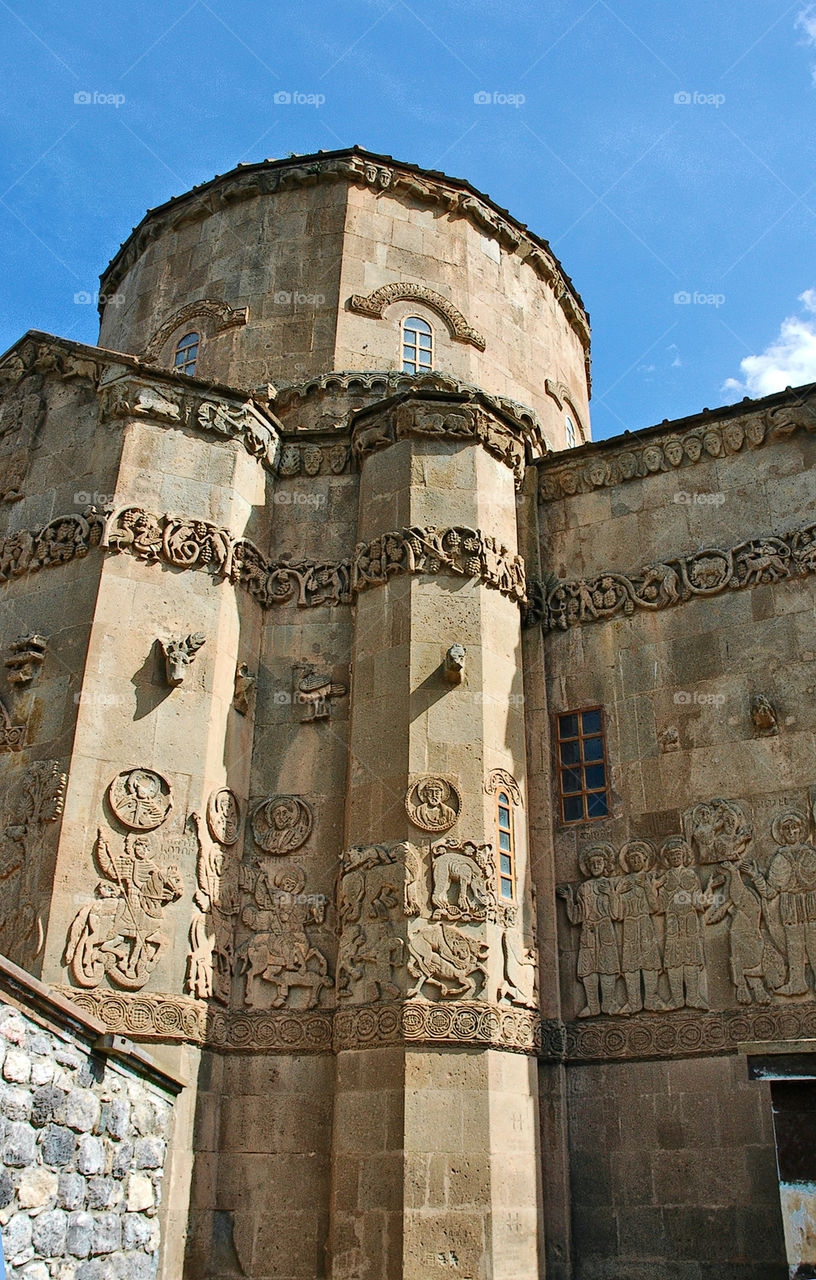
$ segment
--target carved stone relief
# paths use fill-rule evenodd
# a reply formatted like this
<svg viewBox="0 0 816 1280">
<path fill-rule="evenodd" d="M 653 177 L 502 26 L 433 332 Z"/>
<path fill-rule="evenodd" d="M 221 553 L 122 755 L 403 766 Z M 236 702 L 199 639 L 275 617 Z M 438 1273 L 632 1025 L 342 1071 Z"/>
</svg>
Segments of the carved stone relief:
<svg viewBox="0 0 816 1280">
<path fill-rule="evenodd" d="M 485 783 L 485 793 L 491 795 L 500 790 L 506 790 L 514 806 L 522 807 L 522 799 L 520 789 L 514 777 L 508 771 L 501 769 L 494 769 L 489 774 Z"/>
<path fill-rule="evenodd" d="M 491 844 L 476 845 L 473 841 L 456 842 L 450 839 L 433 845 L 431 850 L 433 887 L 432 894 L 433 918 L 455 921 L 479 922 L 496 919 L 497 901 L 495 882 L 495 869 Z"/>
<path fill-rule="evenodd" d="M 206 815 L 208 829 L 213 839 L 222 845 L 229 846 L 235 844 L 240 833 L 241 821 L 241 814 L 239 800 L 229 788 L 224 787 L 212 792 L 207 802 Z"/>
<path fill-rule="evenodd" d="M 10 656 L 3 662 L 8 674 L 7 677 L 9 684 L 16 686 L 25 686 L 34 683 L 47 653 L 47 638 L 40 635 L 30 634 L 19 638 L 10 645 Z"/>
<path fill-rule="evenodd" d="M 584 883 L 557 887 L 571 923 L 581 928 L 576 971 L 586 1002 L 577 1017 L 688 1009 L 707 1011 L 711 1006 L 710 987 L 729 991 L 737 1004 L 767 1006 L 781 998 L 812 996 L 816 985 L 816 845 L 811 837 L 811 814 L 783 808 L 769 824 L 773 850 L 764 869 L 749 850 L 756 833 L 740 803 L 718 798 L 692 806 L 683 816 L 684 833 L 664 839 L 656 868 L 654 848 L 645 840 L 630 840 L 618 854 L 607 842 L 586 845 L 579 857 Z"/>
<path fill-rule="evenodd" d="M 111 837 L 122 842 L 122 851 L 114 853 L 100 828 L 94 847 L 94 860 L 104 879 L 97 884 L 93 901 L 80 909 L 70 927 L 65 952 L 65 962 L 73 979 L 80 987 L 93 988 L 98 986 L 106 975 L 115 985 L 135 991 L 144 986 L 169 942 L 169 937 L 163 930 L 164 908 L 182 897 L 184 884 L 177 864 L 164 862 L 167 854 L 190 853 L 198 846 L 197 834 L 189 824 L 182 838 L 166 836 L 161 840 L 162 862 L 155 861 L 151 836 L 134 830 L 124 837 Z"/>
<path fill-rule="evenodd" d="M 522 484 L 525 470 L 524 436 L 517 423 L 488 410 L 480 397 L 461 397 L 460 401 L 436 400 L 430 394 L 421 399 L 403 398 L 399 404 L 386 410 L 376 406 L 358 411 L 353 420 L 352 447 L 358 464 L 371 454 L 400 440 L 414 437 L 435 439 L 468 440 L 481 443 L 485 449 L 513 471 L 517 488 Z"/>
<path fill-rule="evenodd" d="M 251 815 L 251 826 L 255 841 L 266 853 L 278 856 L 289 854 L 303 845 L 311 833 L 314 819 L 311 807 L 299 796 L 275 796 L 258 804 Z"/>
<path fill-rule="evenodd" d="M 753 727 L 757 733 L 770 736 L 778 734 L 779 728 L 776 710 L 768 697 L 762 693 L 751 696 L 750 705 L 750 719 Z"/>
<path fill-rule="evenodd" d="M 217 334 L 232 327 L 244 325 L 248 318 L 248 308 L 232 308 L 220 301 L 209 299 L 201 299 L 178 309 L 159 327 L 149 340 L 139 358 L 145 363 L 152 364 L 158 361 L 166 343 L 178 327 L 196 319 L 204 319 L 210 324 L 212 333 Z"/>
<path fill-rule="evenodd" d="M 317 1008 L 324 992 L 335 984 L 329 974 L 327 958 L 309 936 L 309 926 L 322 925 L 325 919 L 326 902 L 320 895 L 305 894 L 306 874 L 302 867 L 292 864 L 276 871 L 263 867 L 243 867 L 241 887 L 251 895 L 251 900 L 241 911 L 241 922 L 253 932 L 235 951 L 239 967 L 246 980 L 244 1002 L 248 1008 L 280 1008 L 284 1006 L 307 1009 Z"/>
<path fill-rule="evenodd" d="M 400 975 L 405 963 L 405 941 L 399 929 L 409 897 L 408 886 L 412 876 L 411 859 L 417 856 L 406 843 L 387 843 L 368 846 L 355 846 L 344 852 L 338 877 L 337 910 L 340 944 L 338 960 L 338 999 L 359 1003 L 398 998 L 402 993 Z"/>
<path fill-rule="evenodd" d="M 4 702 L 0 698 L 0 750 L 6 749 L 15 751 L 21 749 L 25 743 L 27 730 L 27 723 L 17 724 L 13 723 L 12 718 Z"/>
<path fill-rule="evenodd" d="M 626 450 L 595 448 L 588 459 L 577 462 L 565 462 L 553 457 L 542 466 L 539 473 L 539 501 L 547 502 L 642 478 L 648 475 L 675 471 L 689 465 L 738 453 L 762 446 L 766 441 L 787 436 L 797 430 L 812 431 L 816 429 L 816 398 L 812 397 L 759 412 L 754 412 L 720 423 L 716 422 L 674 435 L 664 435 L 640 447 L 631 447 Z"/>
<path fill-rule="evenodd" d="M 346 685 L 334 683 L 330 674 L 319 670 L 312 663 L 295 669 L 295 701 L 299 709 L 299 717 L 302 723 L 331 719 L 332 701 L 346 696 L 348 690 Z"/>
<path fill-rule="evenodd" d="M 431 776 L 416 780 L 408 789 L 405 800 L 406 811 L 412 823 L 423 830 L 431 832 L 441 832 L 449 829 L 457 821 L 461 808 L 461 796 L 456 786 L 451 780 L 439 777 Z"/>
<path fill-rule="evenodd" d="M 67 777 L 56 760 L 43 760 L 29 765 L 18 782 L 10 787 L 5 798 L 0 839 L 0 952 L 22 963 L 30 962 L 39 951 L 43 940 L 41 914 L 47 906 L 48 892 L 44 877 L 49 876 L 50 868 L 45 862 L 47 833 L 50 826 L 58 821 L 63 811 Z"/>
<path fill-rule="evenodd" d="M 278 459 L 277 470 L 279 476 L 289 478 L 302 474 L 313 477 L 322 474 L 338 475 L 347 470 L 351 456 L 351 451 L 348 443 L 341 441 L 330 443 L 295 443 L 288 441 L 282 446 Z M 282 499 L 284 490 L 277 494 L 278 501 Z"/>
<path fill-rule="evenodd" d="M 726 550 L 708 549 L 683 557 L 674 557 L 664 562 L 648 565 L 629 575 L 606 572 L 589 579 L 566 581 L 553 580 L 542 590 L 531 587 L 530 600 L 525 616 L 525 625 L 541 624 L 544 630 L 562 629 L 633 613 L 637 610 L 656 611 L 682 603 L 694 597 L 715 595 L 721 592 L 780 582 L 785 579 L 816 572 L 816 525 L 812 524 L 777 537 L 773 536 L 753 539 Z"/>
<path fill-rule="evenodd" d="M 381 318 L 386 308 L 397 301 L 412 300 L 422 302 L 444 319 L 453 339 L 470 344 L 483 351 L 486 345 L 484 337 L 470 325 L 460 311 L 447 299 L 425 285 L 407 282 L 396 282 L 380 287 L 367 296 L 352 295 L 348 304 L 350 311 L 375 318 Z"/>
<path fill-rule="evenodd" d="M 108 792 L 109 803 L 114 814 L 125 827 L 137 831 L 151 831 L 164 822 L 172 806 L 172 798 L 169 783 L 159 774 L 143 767 L 121 771 L 111 782 Z"/>
<path fill-rule="evenodd" d="M 232 838 L 215 843 L 209 840 L 196 813 L 191 815 L 196 831 L 198 843 L 197 864 L 197 889 L 193 899 L 197 910 L 190 924 L 190 953 L 188 963 L 187 988 L 191 995 L 203 999 L 211 998 L 229 1006 L 235 954 L 234 943 L 234 928 L 241 906 L 239 889 L 240 858 L 232 847 L 237 839 L 240 820 L 235 799 L 230 791 L 223 789 L 211 795 L 207 810 L 207 826 L 217 842 L 221 835 Z"/>
<path fill-rule="evenodd" d="M 204 644 L 206 639 L 203 633 L 193 633 L 182 637 L 178 637 L 159 642 L 163 653 L 166 683 L 170 688 L 175 688 L 181 685 L 198 652 Z"/>
<path fill-rule="evenodd" d="M 233 707 L 238 713 L 245 716 L 249 713 L 250 704 L 257 681 L 255 676 L 251 674 L 247 662 L 242 662 L 237 665 L 234 680 Z"/>
<path fill-rule="evenodd" d="M 431 992 L 431 998 L 442 999 L 462 998 L 474 999 L 481 995 L 488 980 L 487 960 L 489 952 L 488 944 L 480 937 L 467 934 L 453 925 L 438 921 L 421 923 L 409 933 L 409 947 L 408 970 L 417 982 L 407 993 L 408 997 L 426 996 L 426 986 Z"/>
<path fill-rule="evenodd" d="M 67 563 L 86 554 L 101 543 L 104 526 L 100 513 L 92 506 L 82 514 L 72 514 L 59 517 L 40 529 L 33 531 L 22 530 L 0 537 L 0 582 L 36 572 L 43 568 Z"/>
</svg>

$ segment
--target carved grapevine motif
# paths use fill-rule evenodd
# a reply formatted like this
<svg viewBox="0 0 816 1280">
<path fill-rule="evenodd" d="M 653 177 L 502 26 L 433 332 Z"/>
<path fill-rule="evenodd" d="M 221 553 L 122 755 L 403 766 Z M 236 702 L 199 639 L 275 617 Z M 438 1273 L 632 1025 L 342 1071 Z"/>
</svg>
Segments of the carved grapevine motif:
<svg viewBox="0 0 816 1280">
<path fill-rule="evenodd" d="M 727 590 L 739 590 L 816 572 L 816 523 L 783 535 L 753 539 L 728 550 L 707 549 L 686 557 L 678 557 L 646 566 L 637 573 L 626 575 L 613 572 L 603 573 L 593 578 L 570 581 L 553 580 L 545 589 L 531 589 L 530 602 L 525 617 L 526 626 L 540 623 L 544 630 L 561 629 L 633 614 L 638 610 L 656 611 L 682 603 L 694 597 L 715 595 Z"/>
</svg>

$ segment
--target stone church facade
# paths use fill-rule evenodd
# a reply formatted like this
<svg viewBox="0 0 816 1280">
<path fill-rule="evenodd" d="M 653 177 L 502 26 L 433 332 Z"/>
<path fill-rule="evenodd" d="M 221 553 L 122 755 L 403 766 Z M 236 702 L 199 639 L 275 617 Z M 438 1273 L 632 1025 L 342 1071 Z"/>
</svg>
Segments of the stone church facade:
<svg viewBox="0 0 816 1280">
<path fill-rule="evenodd" d="M 593 444 L 589 424 L 589 322 L 582 301 L 546 243 L 466 183 L 356 149 L 242 166 L 148 213 L 101 276 L 99 347 L 29 331 L 0 361 L 1 952 L 65 1008 L 146 1053 L 174 1092 L 158 1221 L 138 1276 L 268 1280 L 636 1280 L 769 1280 L 787 1275 L 768 1085 L 748 1080 L 745 1046 L 816 1040 L 816 641 L 814 637 L 816 394 L 807 386 Z M 75 1263 L 75 1280 L 134 1274 L 111 1247 Z"/>
</svg>

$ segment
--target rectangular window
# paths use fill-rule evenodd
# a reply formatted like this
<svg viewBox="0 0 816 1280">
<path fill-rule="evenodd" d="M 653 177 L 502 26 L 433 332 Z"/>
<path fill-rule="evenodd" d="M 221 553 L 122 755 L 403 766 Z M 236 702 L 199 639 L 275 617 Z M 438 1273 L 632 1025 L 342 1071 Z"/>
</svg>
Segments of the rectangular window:
<svg viewBox="0 0 816 1280">
<path fill-rule="evenodd" d="M 598 707 L 556 715 L 557 732 L 556 743 L 558 766 L 561 819 L 562 823 L 572 823 L 607 817 L 609 813 L 608 773 L 603 716 L 603 710 Z"/>
</svg>

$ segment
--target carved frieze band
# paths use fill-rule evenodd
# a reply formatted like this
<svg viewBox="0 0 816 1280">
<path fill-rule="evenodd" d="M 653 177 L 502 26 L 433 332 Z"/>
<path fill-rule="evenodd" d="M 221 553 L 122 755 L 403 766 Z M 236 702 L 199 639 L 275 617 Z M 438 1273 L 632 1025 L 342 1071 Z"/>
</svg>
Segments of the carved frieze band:
<svg viewBox="0 0 816 1280">
<path fill-rule="evenodd" d="M 58 517 L 40 529 L 32 531 L 22 530 L 0 537 L 0 583 L 35 572 L 43 568 L 64 564 L 87 555 L 91 548 L 100 545 L 104 530 L 104 517 L 95 507 L 89 507 L 81 514 L 73 513 Z"/>
<path fill-rule="evenodd" d="M 453 339 L 473 345 L 483 352 L 486 345 L 484 336 L 470 325 L 464 316 L 450 301 L 427 286 L 410 282 L 395 282 L 380 287 L 368 295 L 352 295 L 348 304 L 350 310 L 359 314 L 381 319 L 386 308 L 396 302 L 409 300 L 423 303 L 445 320 Z"/>
<path fill-rule="evenodd" d="M 458 400 L 436 399 L 428 396 L 418 400 L 406 399 L 384 411 L 377 408 L 361 411 L 355 418 L 352 436 L 352 448 L 358 462 L 399 440 L 414 437 L 478 442 L 513 471 L 517 488 L 522 484 L 525 470 L 525 452 L 523 436 L 516 424 L 509 425 L 477 403 L 470 402 L 464 397 Z"/>
<path fill-rule="evenodd" d="M 248 539 L 235 539 L 228 531 L 203 521 L 155 515 L 134 507 L 121 510 L 109 521 L 103 545 L 113 551 L 127 551 L 147 562 L 163 561 L 177 567 L 203 569 L 244 588 L 265 608 L 294 601 L 298 606 L 336 605 L 349 603 L 354 593 L 387 582 L 392 575 L 405 573 L 430 574 L 448 573 L 477 578 L 519 602 L 526 600 L 524 562 L 478 530 L 466 528 L 411 528 L 385 534 L 369 543 L 358 544 L 352 559 L 335 562 L 272 562 Z"/>
<path fill-rule="evenodd" d="M 402 1043 L 466 1043 L 530 1054 L 541 1051 L 541 1022 L 533 1011 L 495 1007 L 481 1002 L 451 1002 L 443 1005 L 419 1002 L 355 1006 L 337 1010 L 283 1010 L 232 1012 L 216 1010 L 203 1001 L 167 995 L 128 996 L 104 990 L 82 991 L 66 986 L 57 989 L 81 1009 L 102 1021 L 112 1033 L 138 1037 L 189 1041 L 227 1049 L 252 1049 L 270 1052 L 318 1053 Z"/>
<path fill-rule="evenodd" d="M 637 448 L 594 450 L 588 459 L 579 463 L 549 461 L 540 469 L 538 493 L 540 502 L 548 502 L 632 481 L 737 454 L 787 436 L 800 429 L 811 432 L 816 430 L 816 396 L 806 400 L 785 403 L 764 411 L 735 417 L 720 424 L 716 422 L 674 435 L 669 434 Z"/>
<path fill-rule="evenodd" d="M 696 597 L 709 597 L 726 591 L 777 583 L 783 580 L 816 572 L 816 523 L 780 535 L 755 538 L 728 549 L 706 548 L 688 556 L 675 557 L 648 565 L 635 573 L 604 572 L 591 578 L 531 583 L 525 625 L 541 624 L 545 631 L 572 627 L 632 614 L 639 610 L 656 611 L 680 604 Z"/>
<path fill-rule="evenodd" d="M 707 1056 L 737 1051 L 738 1046 L 747 1042 L 810 1040 L 816 1039 L 816 1005 L 792 1006 L 782 1009 L 752 1009 L 683 1015 L 668 1019 L 645 1015 L 623 1020 L 614 1018 L 594 1020 L 590 1023 L 542 1020 L 540 1056 L 544 1059 L 572 1062 L 626 1059 Z"/>
</svg>

